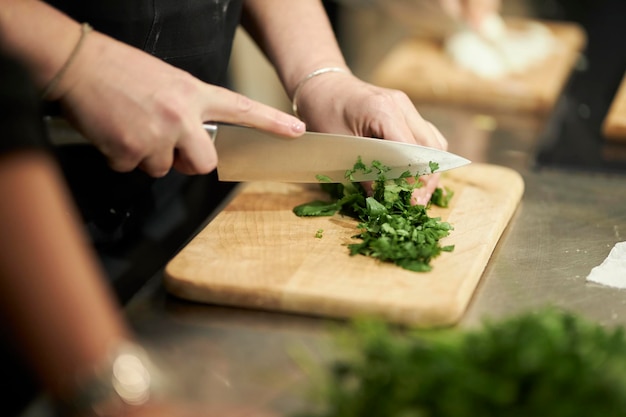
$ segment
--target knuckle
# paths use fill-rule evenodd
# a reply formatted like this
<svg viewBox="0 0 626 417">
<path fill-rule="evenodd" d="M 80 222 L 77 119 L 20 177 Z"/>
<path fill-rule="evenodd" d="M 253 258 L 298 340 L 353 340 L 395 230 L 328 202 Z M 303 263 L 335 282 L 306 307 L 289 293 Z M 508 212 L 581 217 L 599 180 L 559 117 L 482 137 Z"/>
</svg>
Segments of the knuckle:
<svg viewBox="0 0 626 417">
<path fill-rule="evenodd" d="M 370 109 L 374 111 L 387 113 L 391 111 L 393 107 L 395 107 L 393 98 L 391 93 L 386 91 L 371 95 L 368 100 L 367 104 Z"/>
<path fill-rule="evenodd" d="M 167 175 L 170 170 L 171 166 L 168 164 L 164 163 L 161 163 L 157 164 L 144 167 L 143 168 L 144 171 L 149 175 L 156 178 L 165 177 L 163 176 Z"/>
<path fill-rule="evenodd" d="M 169 123 L 178 124 L 185 120 L 186 116 L 189 112 L 190 105 L 198 94 L 198 81 L 188 73 L 182 71 L 168 83 L 167 88 L 161 88 L 153 95 L 153 105 L 157 116 Z"/>
<path fill-rule="evenodd" d="M 142 156 L 143 152 L 143 146 L 139 142 L 138 138 L 134 136 L 122 136 L 117 143 L 115 155 L 119 155 L 120 160 L 134 161 L 136 163 L 138 163 Z"/>
<path fill-rule="evenodd" d="M 138 137 L 132 134 L 119 134 L 114 140 L 110 141 L 102 152 L 106 155 L 109 162 L 109 166 L 114 170 L 120 172 L 128 172 L 134 169 L 139 165 L 145 154 L 145 148 L 143 144 L 145 137 Z M 147 136 L 151 135 L 148 131 Z"/>
<path fill-rule="evenodd" d="M 244 112 L 249 112 L 253 109 L 254 105 L 253 101 L 249 98 L 245 96 L 240 94 L 236 94 L 236 106 L 239 111 Z"/>
<path fill-rule="evenodd" d="M 185 71 L 178 71 L 175 77 L 172 78 L 170 87 L 163 90 L 169 92 L 175 92 L 183 96 L 190 96 L 196 93 L 198 89 L 198 85 L 199 81 L 193 76 L 189 73 Z"/>
<path fill-rule="evenodd" d="M 388 120 L 393 119 L 393 117 L 396 112 L 396 106 L 395 102 L 389 93 L 385 92 L 383 93 L 377 93 L 370 96 L 365 104 L 366 111 L 371 115 L 373 119 L 383 123 Z"/>
<path fill-rule="evenodd" d="M 129 172 L 135 169 L 138 165 L 139 161 L 128 158 L 114 157 L 109 157 L 108 160 L 108 164 L 110 168 L 114 171 L 119 172 Z"/>
<path fill-rule="evenodd" d="M 158 116 L 164 123 L 172 125 L 179 125 L 183 123 L 185 119 L 185 115 L 187 106 L 184 99 L 183 101 L 179 96 L 173 96 L 165 100 L 161 100 L 158 104 L 156 112 Z M 155 123 L 152 126 L 153 130 L 157 131 L 161 129 L 160 122 L 158 127 Z"/>
</svg>

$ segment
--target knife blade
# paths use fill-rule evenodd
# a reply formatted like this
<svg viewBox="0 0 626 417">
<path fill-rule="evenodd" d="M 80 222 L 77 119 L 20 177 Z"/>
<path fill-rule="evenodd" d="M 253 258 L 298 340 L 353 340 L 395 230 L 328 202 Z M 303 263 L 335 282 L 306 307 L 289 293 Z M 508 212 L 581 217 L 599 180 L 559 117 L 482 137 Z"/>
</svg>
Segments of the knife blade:
<svg viewBox="0 0 626 417">
<path fill-rule="evenodd" d="M 391 169 L 384 174 L 388 179 L 398 178 L 408 170 L 413 176 L 431 173 L 430 162 L 438 163 L 439 167 L 436 172 L 440 172 L 467 165 L 470 161 L 455 154 L 438 149 L 400 142 L 355 136 L 308 132 L 297 138 L 289 138 L 249 127 L 217 123 L 204 123 L 204 127 L 214 142 L 218 155 L 217 173 L 220 181 L 267 181 L 309 183 L 319 183 L 318 174 L 327 177 L 333 182 L 346 182 L 345 173 L 354 166 L 359 157 L 366 166 L 370 166 L 373 161 L 378 161 Z M 379 173 L 373 172 L 368 174 L 359 172 L 353 175 L 354 181 L 369 181 L 377 179 Z"/>
<path fill-rule="evenodd" d="M 430 161 L 439 164 L 437 173 L 466 165 L 471 161 L 452 153 L 429 147 L 380 139 L 322 133 L 308 132 L 297 138 L 289 138 L 253 128 L 236 125 L 216 123 L 204 123 L 203 126 L 213 141 L 218 152 L 218 179 L 228 182 L 265 181 L 311 183 L 319 183 L 318 175 L 326 176 L 334 182 L 345 182 L 345 172 L 353 167 L 359 157 L 367 167 L 375 160 L 392 169 L 384 174 L 388 179 L 397 178 L 407 171 L 414 175 L 430 174 Z M 89 142 L 64 119 L 55 117 L 47 117 L 45 121 L 52 145 L 89 144 Z M 377 179 L 378 173 L 374 172 L 369 174 L 357 173 L 353 175 L 355 181 L 367 181 Z"/>
</svg>

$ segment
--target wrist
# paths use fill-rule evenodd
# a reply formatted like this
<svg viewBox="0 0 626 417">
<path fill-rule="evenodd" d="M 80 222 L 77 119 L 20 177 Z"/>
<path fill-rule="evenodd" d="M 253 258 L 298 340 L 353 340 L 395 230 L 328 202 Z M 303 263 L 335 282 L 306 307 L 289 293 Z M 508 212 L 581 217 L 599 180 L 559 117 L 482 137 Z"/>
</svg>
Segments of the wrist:
<svg viewBox="0 0 626 417">
<path fill-rule="evenodd" d="M 89 24 L 83 23 L 80 27 L 80 34 L 73 47 L 62 66 L 57 70 L 55 74 L 46 85 L 42 92 L 42 98 L 47 99 L 53 99 L 62 94 L 58 92 L 64 89 L 59 87 L 64 83 L 67 73 L 71 71 L 72 67 L 75 65 L 79 55 L 87 38 L 89 33 L 93 30 Z"/>
<path fill-rule="evenodd" d="M 326 67 L 321 67 L 306 74 L 297 84 L 291 96 L 292 98 L 292 109 L 293 113 L 296 117 L 301 118 L 299 111 L 299 102 L 303 93 L 303 90 L 310 88 L 316 78 L 327 77 L 331 75 L 344 74 L 350 74 L 350 71 L 346 67 L 334 66 L 328 66 Z"/>
</svg>

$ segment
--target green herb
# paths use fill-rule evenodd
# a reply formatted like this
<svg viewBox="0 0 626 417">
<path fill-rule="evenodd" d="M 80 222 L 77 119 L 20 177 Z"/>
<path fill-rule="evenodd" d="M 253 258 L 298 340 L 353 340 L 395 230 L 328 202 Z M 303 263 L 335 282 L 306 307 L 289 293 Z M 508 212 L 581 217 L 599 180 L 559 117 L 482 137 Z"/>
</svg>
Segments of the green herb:
<svg viewBox="0 0 626 417">
<path fill-rule="evenodd" d="M 325 182 L 329 183 L 332 182 L 331 178 L 327 176 L 323 175 L 316 175 L 316 179 L 321 182 Z"/>
<path fill-rule="evenodd" d="M 320 238 L 320 240 L 323 236 L 323 229 L 318 229 L 315 235 L 316 238 Z"/>
<path fill-rule="evenodd" d="M 338 210 L 337 204 L 317 200 L 306 204 L 295 207 L 293 210 L 295 214 L 301 217 L 314 216 L 331 216 L 335 214 Z"/>
<path fill-rule="evenodd" d="M 608 329 L 573 314 L 553 309 L 547 309 L 511 317 L 500 321 L 492 321 L 472 330 L 449 329 L 439 330 L 395 330 L 380 322 L 363 320 L 345 329 L 341 335 L 337 358 L 326 369 L 323 378 L 315 388 L 319 397 L 314 402 L 320 409 L 303 412 L 297 417 L 361 417 L 365 416 L 396 417 L 542 417 L 609 417 L 626 415 L 626 339 L 623 327 Z"/>
<path fill-rule="evenodd" d="M 411 197 L 414 190 L 423 184 L 407 171 L 397 179 L 386 179 L 385 174 L 390 169 L 376 160 L 368 168 L 359 157 L 353 168 L 346 171 L 345 178 L 351 182 L 343 184 L 337 183 L 322 183 L 321 188 L 335 200 L 331 202 L 315 201 L 295 207 L 292 211 L 299 216 L 331 216 L 339 212 L 357 219 L 360 232 L 353 237 L 360 239 L 360 243 L 348 244 L 350 255 L 363 255 L 372 257 L 384 262 L 391 262 L 403 268 L 413 271 L 422 272 L 431 270 L 430 261 L 444 252 L 451 252 L 454 246 L 441 246 L 439 240 L 449 235 L 453 228 L 449 223 L 441 221 L 439 217 L 430 217 L 427 212 L 432 203 L 446 208 L 453 194 L 451 190 L 437 189 L 427 206 L 411 204 Z M 376 172 L 377 178 L 372 185 L 373 195 L 369 196 L 361 184 L 353 181 L 357 172 L 367 173 Z M 430 163 L 431 170 L 438 169 L 438 164 Z"/>
<path fill-rule="evenodd" d="M 451 199 L 454 194 L 452 190 L 447 187 L 444 188 L 446 189 L 440 188 L 435 189 L 431 198 L 431 202 L 436 205 L 440 207 L 447 208 Z"/>
</svg>

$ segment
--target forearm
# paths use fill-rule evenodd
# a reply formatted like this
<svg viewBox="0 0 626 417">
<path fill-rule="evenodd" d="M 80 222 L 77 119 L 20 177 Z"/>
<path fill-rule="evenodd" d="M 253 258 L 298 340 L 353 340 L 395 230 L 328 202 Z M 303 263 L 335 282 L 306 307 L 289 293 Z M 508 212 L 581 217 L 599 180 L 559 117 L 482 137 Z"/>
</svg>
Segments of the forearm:
<svg viewBox="0 0 626 417">
<path fill-rule="evenodd" d="M 80 24 L 40 0 L 0 0 L 0 47 L 22 62 L 30 71 L 34 81 L 39 88 L 46 86 L 63 65 L 75 46 L 80 36 Z"/>
<path fill-rule="evenodd" d="M 0 156 L 0 194 L 12 197 L 0 199 L 0 228 L 2 235 L 0 242 L 0 310 L 17 336 L 16 340 L 46 387 L 56 394 L 73 390 L 74 377 L 104 361 L 112 344 L 127 336 L 127 330 L 82 231 L 78 225 L 77 218 L 53 161 L 40 151 L 21 151 L 15 154 Z"/>
<path fill-rule="evenodd" d="M 246 0 L 245 4 L 242 24 L 255 40 L 275 67 L 288 95 L 292 96 L 298 82 L 314 70 L 324 67 L 346 67 L 345 60 L 338 45 L 322 4 L 319 0 Z"/>
</svg>

